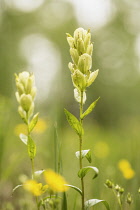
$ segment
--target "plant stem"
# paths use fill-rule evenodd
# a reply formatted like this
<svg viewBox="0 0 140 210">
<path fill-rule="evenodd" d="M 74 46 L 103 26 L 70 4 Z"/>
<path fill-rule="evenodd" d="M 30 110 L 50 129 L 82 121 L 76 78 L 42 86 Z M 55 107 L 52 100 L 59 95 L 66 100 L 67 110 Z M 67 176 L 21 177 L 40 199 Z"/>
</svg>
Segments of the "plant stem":
<svg viewBox="0 0 140 210">
<path fill-rule="evenodd" d="M 34 159 L 31 159 L 32 172 L 32 179 L 34 179 Z"/>
<path fill-rule="evenodd" d="M 79 164 L 81 170 L 83 166 L 82 165 L 82 146 L 83 140 L 82 135 L 79 136 L 80 144 L 80 153 Z M 83 119 L 81 119 L 81 116 L 83 112 L 83 91 L 81 91 L 81 95 L 80 110 L 80 118 L 81 128 L 83 125 Z M 82 210 L 84 210 L 84 181 L 82 176 L 81 180 L 82 194 Z"/>
</svg>

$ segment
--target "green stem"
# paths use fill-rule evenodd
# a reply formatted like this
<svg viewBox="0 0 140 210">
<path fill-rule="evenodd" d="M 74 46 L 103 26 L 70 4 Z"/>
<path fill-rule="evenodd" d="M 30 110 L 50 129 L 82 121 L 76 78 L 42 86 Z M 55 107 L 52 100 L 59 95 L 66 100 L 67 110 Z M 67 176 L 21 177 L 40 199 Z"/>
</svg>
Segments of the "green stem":
<svg viewBox="0 0 140 210">
<path fill-rule="evenodd" d="M 38 197 L 36 195 L 36 200 L 37 210 L 40 210 L 40 208 L 38 204 Z"/>
<path fill-rule="evenodd" d="M 34 166 L 34 159 L 30 159 L 31 161 L 32 177 L 32 181 L 34 178 L 34 171 L 35 173 Z M 29 118 L 28 120 L 27 126 L 28 132 L 28 138 L 31 134 L 31 132 L 29 130 Z M 38 204 L 38 197 L 36 197 L 36 200 L 37 210 L 40 210 L 40 208 Z"/>
<path fill-rule="evenodd" d="M 118 194 L 117 196 L 116 191 L 113 190 L 113 192 L 119 204 L 120 210 L 122 210 L 122 206 L 121 197 L 119 196 L 118 198 Z"/>
<path fill-rule="evenodd" d="M 81 170 L 83 166 L 82 165 L 82 146 L 83 140 L 82 135 L 79 136 L 80 144 L 80 149 L 79 147 L 80 151 L 80 153 L 79 164 Z M 83 112 L 83 91 L 81 91 L 81 95 L 80 110 L 80 118 L 81 128 L 83 125 L 83 119 L 81 119 L 81 116 Z M 81 181 L 82 195 L 82 210 L 84 210 L 84 180 L 82 176 Z"/>
<path fill-rule="evenodd" d="M 31 163 L 32 171 L 32 179 L 34 179 L 34 159 L 31 159 Z"/>
</svg>

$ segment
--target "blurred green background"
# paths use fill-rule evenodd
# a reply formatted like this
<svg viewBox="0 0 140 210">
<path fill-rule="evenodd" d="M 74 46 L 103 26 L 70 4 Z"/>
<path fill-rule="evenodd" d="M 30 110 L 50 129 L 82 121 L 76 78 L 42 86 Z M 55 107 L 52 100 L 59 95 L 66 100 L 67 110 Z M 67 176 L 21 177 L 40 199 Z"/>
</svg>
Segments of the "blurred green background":
<svg viewBox="0 0 140 210">
<path fill-rule="evenodd" d="M 69 47 L 66 40 L 66 32 L 73 34 L 74 30 L 79 27 L 86 29 L 90 28 L 94 44 L 93 59 L 93 70 L 100 69 L 99 75 L 95 82 L 87 91 L 87 101 L 85 108 L 100 95 L 101 98 L 93 113 L 85 119 L 85 124 L 84 149 L 91 149 L 93 158 L 93 165 L 99 168 L 100 172 L 98 178 L 92 181 L 92 173 L 86 176 L 86 187 L 87 199 L 94 198 L 104 199 L 108 201 L 112 210 L 117 209 L 116 201 L 111 191 L 104 186 L 106 179 L 110 179 L 125 188 L 125 196 L 128 192 L 132 193 L 134 202 L 132 209 L 138 210 L 140 207 L 140 196 L 137 191 L 140 186 L 139 150 L 140 146 L 140 60 L 140 0 L 97 0 L 62 0 L 1 0 L 0 3 L 0 209 L 30 209 L 26 202 L 28 195 L 23 189 L 18 189 L 11 198 L 12 189 L 21 182 L 21 175 L 24 174 L 30 176 L 30 162 L 28 158 L 26 148 L 19 139 L 18 135 L 23 129 L 22 122 L 17 112 L 18 105 L 15 98 L 15 91 L 14 74 L 25 70 L 35 73 L 37 90 L 36 105 L 36 111 L 40 111 L 40 123 L 34 134 L 34 138 L 37 145 L 37 156 L 35 160 L 35 166 L 36 170 L 55 167 L 55 151 L 54 147 L 56 136 L 55 124 L 57 124 L 57 133 L 62 145 L 61 151 L 63 174 L 69 183 L 80 187 L 77 175 L 78 163 L 74 153 L 78 150 L 78 139 L 67 123 L 63 111 L 64 107 L 78 116 L 78 106 L 73 97 L 73 86 L 71 80 L 70 72 L 67 66 L 71 59 L 69 53 Z M 134 173 L 132 177 L 126 178 L 117 165 L 122 159 L 126 159 L 130 163 Z M 68 205 L 70 210 L 73 209 L 73 201 L 77 194 L 71 190 L 68 193 Z M 77 196 L 77 209 L 79 209 L 79 199 Z M 105 209 L 101 204 L 96 209 Z M 129 209 L 126 203 L 124 209 Z M 85 165 L 89 164 L 85 161 Z"/>
</svg>

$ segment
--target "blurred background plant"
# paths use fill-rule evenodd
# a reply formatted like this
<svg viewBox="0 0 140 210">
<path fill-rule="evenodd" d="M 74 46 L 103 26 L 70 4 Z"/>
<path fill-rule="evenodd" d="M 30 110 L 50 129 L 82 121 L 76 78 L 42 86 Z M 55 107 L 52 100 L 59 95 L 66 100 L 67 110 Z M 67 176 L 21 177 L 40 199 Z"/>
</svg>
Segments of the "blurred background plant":
<svg viewBox="0 0 140 210">
<path fill-rule="evenodd" d="M 91 103 L 90 99 L 101 97 L 95 112 L 86 119 L 85 130 L 87 141 L 84 142 L 84 148 L 91 148 L 94 165 L 98 165 L 100 172 L 100 176 L 94 181 L 94 186 L 98 186 L 92 194 L 92 187 L 86 190 L 88 196 L 102 198 L 108 201 L 111 207 L 115 208 L 115 201 L 113 195 L 103 186 L 106 179 L 110 179 L 124 187 L 126 191 L 133 195 L 133 209 L 140 209 L 140 199 L 138 193 L 138 189 L 140 185 L 139 179 L 140 173 L 139 164 L 140 132 L 139 134 L 140 114 L 139 108 L 140 102 L 139 92 L 140 84 L 140 21 L 140 4 L 139 0 L 130 1 L 126 0 L 117 1 L 115 0 L 91 0 L 85 1 L 75 0 L 65 0 L 61 1 L 49 0 L 0 0 L 0 7 L 0 105 L 0 209 L 31 209 L 30 197 L 25 194 L 19 189 L 12 198 L 11 196 L 12 188 L 17 185 L 17 178 L 20 180 L 22 173 L 29 175 L 29 168 L 30 163 L 27 158 L 24 146 L 20 141 L 16 133 L 19 128 L 20 118 L 17 113 L 17 105 L 14 94 L 15 90 L 13 74 L 26 70 L 34 73 L 36 78 L 36 83 L 38 91 L 36 101 L 36 108 L 40 113 L 41 124 L 33 135 L 38 148 L 36 163 L 40 169 L 44 168 L 51 168 L 55 167 L 53 153 L 54 155 L 55 123 L 57 121 L 58 129 L 58 135 L 62 143 L 61 153 L 63 165 L 63 174 L 69 183 L 78 185 L 78 181 L 77 174 L 71 173 L 77 169 L 74 153 L 78 147 L 75 135 L 68 125 L 64 115 L 63 108 L 66 107 L 74 113 L 77 113 L 77 108 L 73 99 L 73 88 L 71 83 L 70 74 L 67 64 L 69 61 L 69 56 L 68 47 L 66 39 L 66 32 L 72 33 L 76 28 L 81 27 L 86 29 L 90 28 L 94 45 L 93 69 L 100 68 L 100 73 L 95 85 L 88 90 L 89 105 Z M 123 172 L 118 166 L 119 161 L 126 159 L 129 163 L 129 169 L 132 169 L 135 175 L 128 179 Z M 76 193 L 72 193 L 68 192 L 69 199 L 75 200 Z M 69 209 L 73 208 L 73 203 L 68 203 Z M 77 198 L 77 210 L 80 201 Z"/>
</svg>

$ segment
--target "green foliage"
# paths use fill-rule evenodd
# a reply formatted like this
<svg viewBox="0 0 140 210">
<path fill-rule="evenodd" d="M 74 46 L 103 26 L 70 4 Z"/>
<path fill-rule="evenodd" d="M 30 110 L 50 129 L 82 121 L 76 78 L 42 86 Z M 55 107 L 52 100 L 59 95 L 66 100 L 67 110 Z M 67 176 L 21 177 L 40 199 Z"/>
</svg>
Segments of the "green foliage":
<svg viewBox="0 0 140 210">
<path fill-rule="evenodd" d="M 66 193 L 64 191 L 63 196 L 62 206 L 61 210 L 67 210 L 68 209 L 67 206 L 67 200 Z"/>
<path fill-rule="evenodd" d="M 80 136 L 84 134 L 84 131 L 81 125 L 81 124 L 75 116 L 68 111 L 69 110 L 64 109 L 64 110 L 67 120 L 72 128 L 74 129 L 76 133 Z"/>
<path fill-rule="evenodd" d="M 93 109 L 95 108 L 96 104 L 100 98 L 100 97 L 92 103 L 84 113 L 80 116 L 82 120 L 83 118 L 84 120 L 84 116 L 85 117 L 92 112 Z"/>
<path fill-rule="evenodd" d="M 79 195 L 82 195 L 82 191 L 77 187 L 72 185 L 66 184 L 66 186 L 68 186 L 73 189 L 74 189 L 79 193 L 81 194 Z"/>
<path fill-rule="evenodd" d="M 93 162 L 92 161 L 91 157 L 91 153 L 90 149 L 86 150 L 82 150 L 81 153 L 83 159 L 85 156 L 89 163 Z M 80 151 L 77 151 L 75 154 L 78 159 L 80 158 Z"/>
<path fill-rule="evenodd" d="M 79 178 L 83 178 L 91 169 L 92 171 L 93 169 L 94 173 L 93 179 L 97 177 L 99 172 L 99 171 L 96 167 L 90 166 L 85 166 L 87 167 L 83 167 L 83 168 L 79 170 L 78 174 Z"/>
<path fill-rule="evenodd" d="M 39 177 L 40 175 L 44 173 L 45 170 L 42 169 L 42 170 L 35 171 L 34 173 L 35 177 Z"/>
<path fill-rule="evenodd" d="M 22 142 L 26 145 L 27 145 L 28 139 L 29 138 L 25 135 L 21 133 L 19 136 Z"/>
<path fill-rule="evenodd" d="M 21 187 L 23 187 L 23 185 L 18 185 L 15 187 L 14 188 L 12 191 L 12 195 L 15 191 L 16 190 Z"/>
<path fill-rule="evenodd" d="M 28 127 L 29 131 L 29 133 L 33 130 L 36 125 L 38 121 L 38 117 L 39 113 L 36 113 L 33 117 L 29 125 L 29 129 Z"/>
<path fill-rule="evenodd" d="M 33 160 L 36 154 L 36 146 L 34 142 L 30 136 L 28 136 L 28 140 L 27 144 L 28 148 L 28 154 L 31 160 Z"/>
<path fill-rule="evenodd" d="M 97 205 L 95 204 L 103 203 L 107 210 L 110 210 L 109 204 L 105 201 L 103 200 L 93 199 L 91 199 L 85 202 L 85 210 L 87 210 L 91 207 Z"/>
</svg>

